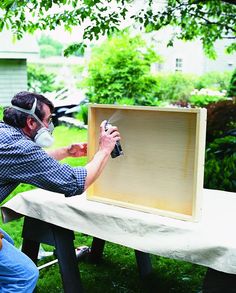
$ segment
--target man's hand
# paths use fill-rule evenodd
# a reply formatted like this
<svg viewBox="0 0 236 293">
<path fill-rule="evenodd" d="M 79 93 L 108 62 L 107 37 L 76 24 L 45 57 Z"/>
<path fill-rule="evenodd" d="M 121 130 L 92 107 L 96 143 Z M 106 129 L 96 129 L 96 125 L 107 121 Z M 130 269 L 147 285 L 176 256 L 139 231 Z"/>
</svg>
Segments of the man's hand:
<svg viewBox="0 0 236 293">
<path fill-rule="evenodd" d="M 80 157 L 87 156 L 87 143 L 80 143 L 76 144 L 72 144 L 72 145 L 68 147 L 68 152 L 69 156 L 74 157 Z"/>
<path fill-rule="evenodd" d="M 115 145 L 116 141 L 120 140 L 120 134 L 116 126 L 112 126 L 108 128 L 108 130 L 105 129 L 106 121 L 103 121 L 100 126 L 100 132 L 99 145 L 99 149 L 107 152 L 110 154 L 112 151 Z"/>
<path fill-rule="evenodd" d="M 47 151 L 48 155 L 59 161 L 65 158 L 70 157 L 79 157 L 86 156 L 87 154 L 87 143 L 76 143 L 78 144 L 73 144 L 67 147 L 63 147 L 58 149 L 52 150 Z"/>
<path fill-rule="evenodd" d="M 97 179 L 103 170 L 108 161 L 110 157 L 110 153 L 111 153 L 114 147 L 117 140 L 120 140 L 120 134 L 117 128 L 118 127 L 113 126 L 111 127 L 107 130 L 105 129 L 106 121 L 103 121 L 100 126 L 99 148 L 99 149 L 90 162 L 85 166 L 87 170 L 87 175 L 85 183 L 85 190 Z"/>
</svg>

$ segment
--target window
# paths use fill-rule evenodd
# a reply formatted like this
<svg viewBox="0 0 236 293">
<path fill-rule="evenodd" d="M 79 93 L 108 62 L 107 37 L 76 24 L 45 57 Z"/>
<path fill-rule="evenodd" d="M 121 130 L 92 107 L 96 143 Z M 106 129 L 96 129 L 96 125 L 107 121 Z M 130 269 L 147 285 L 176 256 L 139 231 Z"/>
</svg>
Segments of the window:
<svg viewBox="0 0 236 293">
<path fill-rule="evenodd" d="M 182 58 L 176 58 L 175 67 L 175 71 L 182 71 L 183 63 L 183 62 Z"/>
</svg>

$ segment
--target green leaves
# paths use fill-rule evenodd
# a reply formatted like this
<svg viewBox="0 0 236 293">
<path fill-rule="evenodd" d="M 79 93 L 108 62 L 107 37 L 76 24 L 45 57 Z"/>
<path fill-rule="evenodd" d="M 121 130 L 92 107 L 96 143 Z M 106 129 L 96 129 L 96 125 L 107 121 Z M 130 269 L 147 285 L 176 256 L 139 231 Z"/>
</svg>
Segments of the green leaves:
<svg viewBox="0 0 236 293">
<path fill-rule="evenodd" d="M 168 25 L 176 26 L 180 28 L 176 38 L 187 40 L 201 39 L 206 53 L 211 57 L 215 57 L 214 46 L 215 41 L 224 37 L 230 37 L 232 42 L 227 49 L 227 52 L 231 53 L 236 51 L 236 25 L 235 21 L 236 9 L 236 5 L 227 3 L 220 0 L 212 0 L 198 1 L 188 0 L 184 1 L 168 0 L 165 4 L 159 5 L 152 0 L 144 1 L 139 10 L 131 10 L 136 3 L 130 0 L 83 0 L 79 1 L 73 0 L 43 0 L 39 1 L 35 0 L 2 0 L 0 4 L 2 11 L 2 16 L 0 19 L 0 31 L 5 27 L 9 27 L 17 36 L 17 38 L 21 38 L 25 32 L 33 33 L 36 29 L 44 30 L 48 29 L 53 30 L 58 26 L 62 25 L 68 30 L 74 26 L 83 25 L 84 30 L 83 41 L 97 39 L 102 35 L 109 35 L 116 31 L 120 30 L 123 20 L 127 20 L 127 15 L 138 24 L 139 28 L 147 31 L 158 30 Z"/>
<path fill-rule="evenodd" d="M 4 10 L 5 9 L 6 10 L 10 9 L 10 8 L 13 4 L 15 1 L 13 0 L 4 0 L 6 1 L 1 1 L 0 4 L 0 8 Z"/>
<path fill-rule="evenodd" d="M 176 34 L 176 38 L 186 40 L 194 40 L 197 38 L 201 38 L 205 52 L 209 57 L 216 58 L 214 47 L 214 44 L 216 40 L 224 38 L 231 38 L 233 42 L 236 38 L 236 27 L 235 23 L 236 5 L 226 4 L 219 0 L 195 1 L 180 1 L 170 0 L 163 11 L 150 15 L 148 10 L 134 19 L 138 22 L 143 23 L 143 19 L 148 20 L 144 24 L 148 31 L 153 30 L 158 30 L 161 28 L 170 24 L 180 28 L 179 32 Z M 231 53 L 236 51 L 236 44 L 234 43 L 228 47 L 227 51 Z M 174 41 L 170 40 L 169 45 Z"/>
<path fill-rule="evenodd" d="M 60 85 L 56 85 L 55 83 L 55 79 L 56 75 L 53 73 L 48 73 L 43 66 L 37 66 L 30 64 L 29 64 L 27 68 L 28 90 L 35 92 L 42 92 L 40 93 L 50 92 L 58 90 L 62 88 Z"/>
<path fill-rule="evenodd" d="M 232 75 L 229 86 L 227 93 L 227 96 L 232 97 L 236 97 L 236 69 L 235 69 Z"/>
<path fill-rule="evenodd" d="M 83 43 L 75 43 L 77 44 L 73 44 L 68 47 L 64 50 L 64 56 L 67 57 L 70 55 L 75 54 L 78 56 L 79 56 L 83 55 L 86 47 L 87 46 Z"/>
<path fill-rule="evenodd" d="M 105 41 L 101 46 L 94 48 L 89 66 L 89 76 L 87 79 L 87 85 L 89 88 L 88 96 L 90 97 L 90 101 L 98 103 L 113 103 L 118 102 L 122 99 L 126 98 L 135 100 L 136 104 L 142 101 L 146 103 L 146 99 L 152 92 L 152 90 L 155 85 L 154 80 L 150 74 L 150 65 L 152 62 L 159 61 L 160 57 L 150 48 L 147 48 L 145 43 L 140 36 L 132 37 L 127 32 L 123 32 Z M 141 99 L 145 96 L 145 101 Z"/>
<path fill-rule="evenodd" d="M 62 56 L 63 48 L 63 44 L 55 40 L 50 37 L 45 35 L 41 35 L 40 40 L 39 38 L 38 42 L 40 49 L 40 57 L 45 58 L 45 57 L 56 56 Z"/>
<path fill-rule="evenodd" d="M 4 110 L 2 106 L 0 108 L 0 120 L 4 119 L 3 118 L 3 110 Z"/>
<path fill-rule="evenodd" d="M 236 137 L 230 136 L 225 137 L 216 139 L 208 145 L 206 153 L 205 168 L 204 184 L 205 188 L 217 189 L 235 192 L 236 190 L 236 179 L 235 181 L 236 175 Z"/>
</svg>

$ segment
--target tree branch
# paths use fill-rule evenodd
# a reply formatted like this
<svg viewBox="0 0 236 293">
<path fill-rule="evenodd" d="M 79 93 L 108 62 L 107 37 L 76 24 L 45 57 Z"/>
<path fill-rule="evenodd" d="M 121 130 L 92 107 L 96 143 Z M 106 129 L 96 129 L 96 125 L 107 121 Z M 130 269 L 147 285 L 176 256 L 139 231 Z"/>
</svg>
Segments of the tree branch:
<svg viewBox="0 0 236 293">
<path fill-rule="evenodd" d="M 207 24 L 212 25 L 219 25 L 219 22 L 211 21 L 203 16 L 200 15 L 195 13 L 190 13 L 188 14 L 199 19 L 201 19 L 207 23 Z M 232 32 L 236 33 L 236 29 L 235 31 L 234 27 L 230 26 L 231 25 L 224 24 L 225 28 L 232 31 Z"/>
</svg>

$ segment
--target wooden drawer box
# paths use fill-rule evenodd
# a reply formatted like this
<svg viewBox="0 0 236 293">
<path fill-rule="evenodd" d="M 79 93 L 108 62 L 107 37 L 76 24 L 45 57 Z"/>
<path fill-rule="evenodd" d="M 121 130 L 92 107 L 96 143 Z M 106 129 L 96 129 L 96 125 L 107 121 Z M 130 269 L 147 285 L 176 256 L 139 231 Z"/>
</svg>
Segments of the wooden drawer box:
<svg viewBox="0 0 236 293">
<path fill-rule="evenodd" d="M 194 221 L 199 219 L 203 186 L 204 159 L 205 145 L 206 109 L 169 108 L 128 106 L 100 105 L 89 105 L 88 142 L 88 156 L 90 161 L 98 148 L 99 127 L 102 121 L 110 119 L 111 124 L 118 126 L 122 138 L 121 143 L 124 155 L 110 160 L 104 171 L 97 180 L 88 190 L 87 195 L 88 199 L 99 201 L 121 206 L 185 220 Z"/>
</svg>

